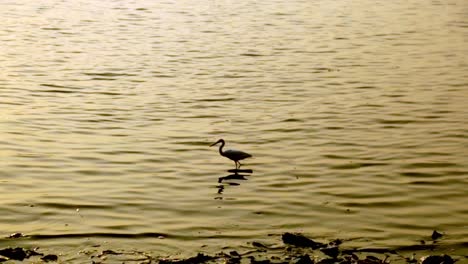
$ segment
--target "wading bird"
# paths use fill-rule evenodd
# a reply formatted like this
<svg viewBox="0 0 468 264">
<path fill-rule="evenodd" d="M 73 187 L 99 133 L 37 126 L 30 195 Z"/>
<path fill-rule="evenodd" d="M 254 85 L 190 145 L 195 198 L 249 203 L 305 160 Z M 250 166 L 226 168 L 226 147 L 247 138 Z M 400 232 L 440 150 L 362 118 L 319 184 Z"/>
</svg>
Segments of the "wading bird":
<svg viewBox="0 0 468 264">
<path fill-rule="evenodd" d="M 239 160 L 242 160 L 246 158 L 252 157 L 253 156 L 245 152 L 237 150 L 232 150 L 232 149 L 224 151 L 223 150 L 224 144 L 225 146 L 225 141 L 222 139 L 220 139 L 215 143 L 210 146 L 218 145 L 216 144 L 221 143 L 219 150 L 220 155 L 226 157 L 235 162 L 236 168 L 236 169 L 240 168 L 241 164 L 240 164 Z"/>
</svg>

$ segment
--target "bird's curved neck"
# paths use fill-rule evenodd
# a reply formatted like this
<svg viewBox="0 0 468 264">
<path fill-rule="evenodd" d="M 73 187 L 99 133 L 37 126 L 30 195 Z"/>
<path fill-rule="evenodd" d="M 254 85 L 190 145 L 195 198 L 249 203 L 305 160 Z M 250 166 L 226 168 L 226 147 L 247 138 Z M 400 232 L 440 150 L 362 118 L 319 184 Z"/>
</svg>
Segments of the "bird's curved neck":
<svg viewBox="0 0 468 264">
<path fill-rule="evenodd" d="M 221 141 L 221 144 L 219 148 L 219 152 L 221 156 L 224 156 L 224 154 L 223 150 L 222 150 L 225 144 L 225 142 L 223 141 Z"/>
</svg>

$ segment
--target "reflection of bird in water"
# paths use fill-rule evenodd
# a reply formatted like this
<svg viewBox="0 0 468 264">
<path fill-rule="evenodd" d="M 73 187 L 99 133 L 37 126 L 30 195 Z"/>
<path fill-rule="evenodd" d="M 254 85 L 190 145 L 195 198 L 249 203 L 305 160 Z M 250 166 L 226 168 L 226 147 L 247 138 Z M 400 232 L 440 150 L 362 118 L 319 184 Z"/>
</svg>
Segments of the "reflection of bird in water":
<svg viewBox="0 0 468 264">
<path fill-rule="evenodd" d="M 229 150 L 223 151 L 223 148 L 225 144 L 225 141 L 222 139 L 220 139 L 215 143 L 210 146 L 213 146 L 219 143 L 221 143 L 219 150 L 220 155 L 228 158 L 234 161 L 236 166 L 236 169 L 240 167 L 241 165 L 239 161 L 240 160 L 242 160 L 246 158 L 252 157 L 253 156 L 245 152 L 237 150 Z"/>
</svg>

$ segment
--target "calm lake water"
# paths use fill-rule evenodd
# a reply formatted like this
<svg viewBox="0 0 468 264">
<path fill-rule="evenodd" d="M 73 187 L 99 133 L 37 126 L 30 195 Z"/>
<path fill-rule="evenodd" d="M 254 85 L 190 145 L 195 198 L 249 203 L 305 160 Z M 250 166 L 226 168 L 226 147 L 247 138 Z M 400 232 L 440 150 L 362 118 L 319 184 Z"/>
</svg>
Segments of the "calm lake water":
<svg viewBox="0 0 468 264">
<path fill-rule="evenodd" d="M 0 48 L 0 236 L 21 232 L 31 237 L 16 239 L 0 238 L 0 247 L 15 246 L 40 247 L 46 252 L 62 252 L 61 260 L 89 260 L 87 252 L 108 249 L 139 249 L 158 255 L 192 255 L 198 251 L 215 252 L 225 247 L 236 250 L 255 240 L 270 245 L 280 244 L 282 232 L 300 232 L 321 242 L 341 237 L 347 247 L 388 247 L 417 244 L 435 229 L 446 234 L 441 243 L 463 255 L 468 250 L 455 246 L 468 240 L 468 4 L 466 0 L 428 1 L 317 0 L 269 1 L 169 1 L 27 0 L 1 2 Z M 218 182 L 218 178 L 229 175 L 235 163 L 219 155 L 216 147 L 208 147 L 220 138 L 227 140 L 227 146 L 251 153 L 254 157 L 243 162 L 243 168 L 254 170 L 245 179 Z"/>
</svg>

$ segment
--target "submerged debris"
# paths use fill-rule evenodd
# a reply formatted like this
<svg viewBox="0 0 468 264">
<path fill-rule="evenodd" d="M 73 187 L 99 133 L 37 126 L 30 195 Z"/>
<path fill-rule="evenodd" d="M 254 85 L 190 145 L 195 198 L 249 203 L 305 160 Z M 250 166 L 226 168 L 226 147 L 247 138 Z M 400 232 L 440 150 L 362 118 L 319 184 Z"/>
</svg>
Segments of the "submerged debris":
<svg viewBox="0 0 468 264">
<path fill-rule="evenodd" d="M 442 237 L 443 235 L 443 234 L 438 232 L 435 230 L 434 230 L 431 236 L 432 240 L 436 240 Z"/>
<path fill-rule="evenodd" d="M 317 249 L 319 248 L 326 247 L 326 244 L 320 243 L 321 242 L 316 242 L 300 234 L 285 233 L 282 235 L 282 239 L 283 243 L 295 246 L 302 247 L 309 247 L 313 249 Z"/>
<path fill-rule="evenodd" d="M 456 262 L 449 256 L 447 255 L 441 255 L 439 256 L 433 255 L 429 256 L 428 256 L 423 259 L 422 264 L 452 264 Z"/>
<path fill-rule="evenodd" d="M 19 233 L 14 233 L 10 234 L 7 238 L 17 238 L 24 237 L 26 236 L 22 233 L 17 232 Z"/>
<path fill-rule="evenodd" d="M 57 255 L 51 254 L 47 254 L 49 255 L 46 255 L 42 257 L 41 256 L 41 260 L 45 261 L 43 262 L 57 261 L 58 259 Z"/>
<path fill-rule="evenodd" d="M 17 260 L 22 261 L 32 256 L 42 255 L 44 255 L 33 250 L 25 249 L 19 247 L 13 248 L 7 247 L 9 248 L 0 249 L 0 256 L 6 257 L 8 259 L 13 260 Z"/>
<path fill-rule="evenodd" d="M 315 241 L 301 234 L 288 232 L 281 235 L 283 245 L 270 246 L 256 241 L 251 242 L 249 249 L 243 252 L 232 250 L 227 253 L 221 252 L 214 255 L 208 255 L 204 253 L 199 253 L 193 257 L 183 258 L 168 258 L 154 257 L 145 252 L 106 249 L 101 251 L 93 251 L 97 254 L 91 254 L 92 263 L 132 263 L 136 262 L 142 264 L 156 263 L 161 264 L 212 264 L 216 263 L 231 264 L 347 264 L 388 264 L 392 263 L 423 264 L 454 264 L 457 260 L 448 255 L 430 255 L 418 260 L 415 253 L 411 256 L 403 256 L 402 252 L 420 251 L 428 253 L 439 245 L 435 243 L 430 247 L 423 245 L 413 245 L 394 248 L 349 248 L 343 246 L 343 240 L 337 239 L 324 243 Z M 24 249 L 20 247 L 13 248 L 9 247 L 0 250 L 0 262 L 11 261 L 9 260 L 23 261 L 33 256 L 42 256 L 29 261 L 55 262 L 60 260 L 54 253 L 45 255 L 34 250 Z"/>
<path fill-rule="evenodd" d="M 186 259 L 177 259 L 173 260 L 169 259 L 163 259 L 159 260 L 159 264 L 195 264 L 202 263 L 218 258 L 212 256 L 206 255 L 202 253 L 198 253 L 197 256 L 188 258 Z"/>
<path fill-rule="evenodd" d="M 299 259 L 294 263 L 297 264 L 312 264 L 314 263 L 311 259 L 308 254 L 306 254 L 304 255 L 299 257 Z"/>
<path fill-rule="evenodd" d="M 323 253 L 333 258 L 337 258 L 340 252 L 338 246 L 331 246 L 333 247 L 328 247 L 320 249 Z"/>
</svg>

